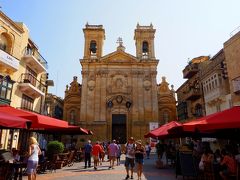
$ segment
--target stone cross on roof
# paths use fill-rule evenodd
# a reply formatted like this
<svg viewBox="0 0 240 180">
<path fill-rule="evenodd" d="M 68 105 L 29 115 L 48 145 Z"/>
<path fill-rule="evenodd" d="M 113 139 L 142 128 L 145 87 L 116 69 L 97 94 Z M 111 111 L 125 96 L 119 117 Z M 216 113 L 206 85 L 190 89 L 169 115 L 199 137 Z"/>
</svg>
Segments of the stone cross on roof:
<svg viewBox="0 0 240 180">
<path fill-rule="evenodd" d="M 120 44 L 118 45 L 121 46 L 123 45 L 123 42 L 121 37 L 118 38 L 116 43 Z"/>
</svg>

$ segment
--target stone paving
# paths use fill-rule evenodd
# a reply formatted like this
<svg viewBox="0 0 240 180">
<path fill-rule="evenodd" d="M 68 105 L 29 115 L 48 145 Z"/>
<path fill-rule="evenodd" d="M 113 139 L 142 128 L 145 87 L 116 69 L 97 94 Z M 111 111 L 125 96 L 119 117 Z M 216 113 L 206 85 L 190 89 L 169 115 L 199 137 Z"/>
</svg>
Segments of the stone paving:
<svg viewBox="0 0 240 180">
<path fill-rule="evenodd" d="M 108 169 L 109 165 L 109 162 L 103 162 L 102 166 L 98 166 L 98 170 L 94 170 L 93 167 L 86 169 L 84 169 L 84 164 L 83 162 L 77 163 L 73 163 L 75 164 L 71 167 L 65 167 L 56 171 L 57 172 L 48 172 L 45 174 L 39 174 L 36 179 L 45 180 L 80 180 L 78 179 L 87 180 L 121 180 L 125 179 L 126 175 L 126 173 L 124 165 L 124 155 L 122 155 L 121 162 L 120 166 L 115 166 L 115 168 L 110 170 Z M 176 180 L 174 170 L 173 168 L 162 169 L 158 169 L 155 167 L 156 155 L 152 154 L 154 155 L 151 155 L 150 159 L 145 159 L 144 162 L 144 171 L 142 176 L 142 180 Z M 137 175 L 135 171 L 134 174 L 134 179 L 137 179 Z M 24 177 L 24 180 L 27 180 L 27 177 Z M 179 177 L 178 179 L 183 179 Z"/>
</svg>

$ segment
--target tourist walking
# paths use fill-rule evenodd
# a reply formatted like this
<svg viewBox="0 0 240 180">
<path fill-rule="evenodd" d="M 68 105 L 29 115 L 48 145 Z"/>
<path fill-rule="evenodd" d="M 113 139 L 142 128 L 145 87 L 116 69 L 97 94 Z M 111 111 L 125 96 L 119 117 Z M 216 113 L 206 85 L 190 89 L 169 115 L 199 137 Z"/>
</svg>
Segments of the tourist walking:
<svg viewBox="0 0 240 180">
<path fill-rule="evenodd" d="M 117 158 L 117 166 L 120 165 L 120 161 L 122 152 L 121 143 L 120 145 L 118 140 L 117 142 L 118 147 Z"/>
<path fill-rule="evenodd" d="M 113 142 L 108 146 L 109 158 L 110 165 L 109 168 L 110 170 L 111 168 L 114 169 L 114 163 L 117 156 L 118 150 L 119 148 L 117 144 L 116 145 L 116 140 L 111 141 Z"/>
<path fill-rule="evenodd" d="M 34 137 L 30 137 L 29 142 L 28 157 L 27 168 L 28 180 L 36 180 L 36 174 L 39 158 L 37 157 L 41 154 L 41 150 L 40 149 L 37 141 Z"/>
<path fill-rule="evenodd" d="M 89 169 L 91 166 L 91 157 L 92 149 L 92 145 L 90 140 L 87 140 L 89 141 L 85 144 L 84 149 L 84 153 L 85 167 L 84 167 L 86 170 L 88 164 Z"/>
<path fill-rule="evenodd" d="M 147 157 L 148 160 L 150 157 L 151 147 L 149 143 L 150 142 L 146 142 L 145 148 Z"/>
<path fill-rule="evenodd" d="M 98 141 L 97 141 L 93 147 L 92 150 L 92 154 L 94 161 L 94 169 L 97 170 L 97 166 L 99 161 L 99 155 L 101 152 L 102 154 L 104 150 L 103 150 Z"/>
<path fill-rule="evenodd" d="M 137 167 L 137 172 L 138 180 L 141 180 L 141 178 L 143 170 L 143 165 L 145 150 L 144 146 L 142 146 L 141 140 L 138 140 L 137 142 L 136 140 L 135 156 L 135 160 Z"/>
<path fill-rule="evenodd" d="M 130 175 L 129 177 L 129 169 L 131 173 L 131 179 L 133 179 L 133 170 L 135 163 L 134 164 L 135 156 L 135 149 L 136 145 L 134 143 L 134 138 L 132 137 L 131 136 L 128 140 L 128 141 L 125 146 L 125 151 L 126 155 L 125 166 L 127 175 L 125 179 L 129 179 Z"/>
</svg>

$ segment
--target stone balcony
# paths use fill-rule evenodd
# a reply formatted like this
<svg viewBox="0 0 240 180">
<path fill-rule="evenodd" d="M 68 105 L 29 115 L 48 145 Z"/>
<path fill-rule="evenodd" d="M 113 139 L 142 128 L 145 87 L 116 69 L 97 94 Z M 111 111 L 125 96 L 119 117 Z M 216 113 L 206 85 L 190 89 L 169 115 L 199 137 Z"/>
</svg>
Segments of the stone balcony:
<svg viewBox="0 0 240 180">
<path fill-rule="evenodd" d="M 198 66 L 198 64 L 194 63 L 187 65 L 183 71 L 183 77 L 189 79 L 190 78 L 194 75 L 199 71 Z"/>
</svg>

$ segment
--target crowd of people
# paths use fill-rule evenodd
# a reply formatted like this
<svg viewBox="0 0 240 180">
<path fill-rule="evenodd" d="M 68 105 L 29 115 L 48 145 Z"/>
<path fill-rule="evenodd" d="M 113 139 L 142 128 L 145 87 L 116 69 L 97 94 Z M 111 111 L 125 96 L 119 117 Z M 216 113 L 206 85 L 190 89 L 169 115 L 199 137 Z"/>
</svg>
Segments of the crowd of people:
<svg viewBox="0 0 240 180">
<path fill-rule="evenodd" d="M 168 166 L 168 159 L 172 159 L 175 161 L 177 158 L 178 152 L 184 152 L 188 151 L 192 152 L 192 155 L 196 164 L 196 168 L 199 174 L 203 174 L 207 170 L 208 172 L 211 167 L 213 176 L 217 179 L 227 179 L 231 176 L 235 176 L 237 169 L 237 163 L 240 163 L 240 147 L 234 142 L 223 142 L 219 143 L 215 140 L 210 142 L 206 141 L 202 142 L 201 138 L 199 139 L 188 139 L 184 145 L 180 146 L 172 141 L 165 143 L 164 140 L 160 141 L 156 146 L 157 153 L 159 158 L 156 162 L 157 168 L 163 168 Z M 225 144 L 227 145 L 222 145 Z"/>
<path fill-rule="evenodd" d="M 147 159 L 151 158 L 149 157 L 151 150 L 149 143 L 148 143 L 144 146 L 140 140 L 135 141 L 133 137 L 130 137 L 127 143 L 123 146 L 120 145 L 118 141 L 114 140 L 111 142 L 106 143 L 102 143 L 98 141 L 92 144 L 90 140 L 85 144 L 83 149 L 84 153 L 85 164 L 84 169 L 92 167 L 91 166 L 91 159 L 95 160 L 94 161 L 93 163 L 93 167 L 96 171 L 98 168 L 104 160 L 105 155 L 107 155 L 107 161 L 109 161 L 109 165 L 108 169 L 114 169 L 116 165 L 120 165 L 120 162 L 121 154 L 124 153 L 126 157 L 124 165 L 126 169 L 126 175 L 125 179 L 133 179 L 133 174 L 135 165 L 136 163 L 137 174 L 138 180 L 140 180 L 142 176 L 143 168 L 144 157 L 146 156 Z"/>
</svg>

